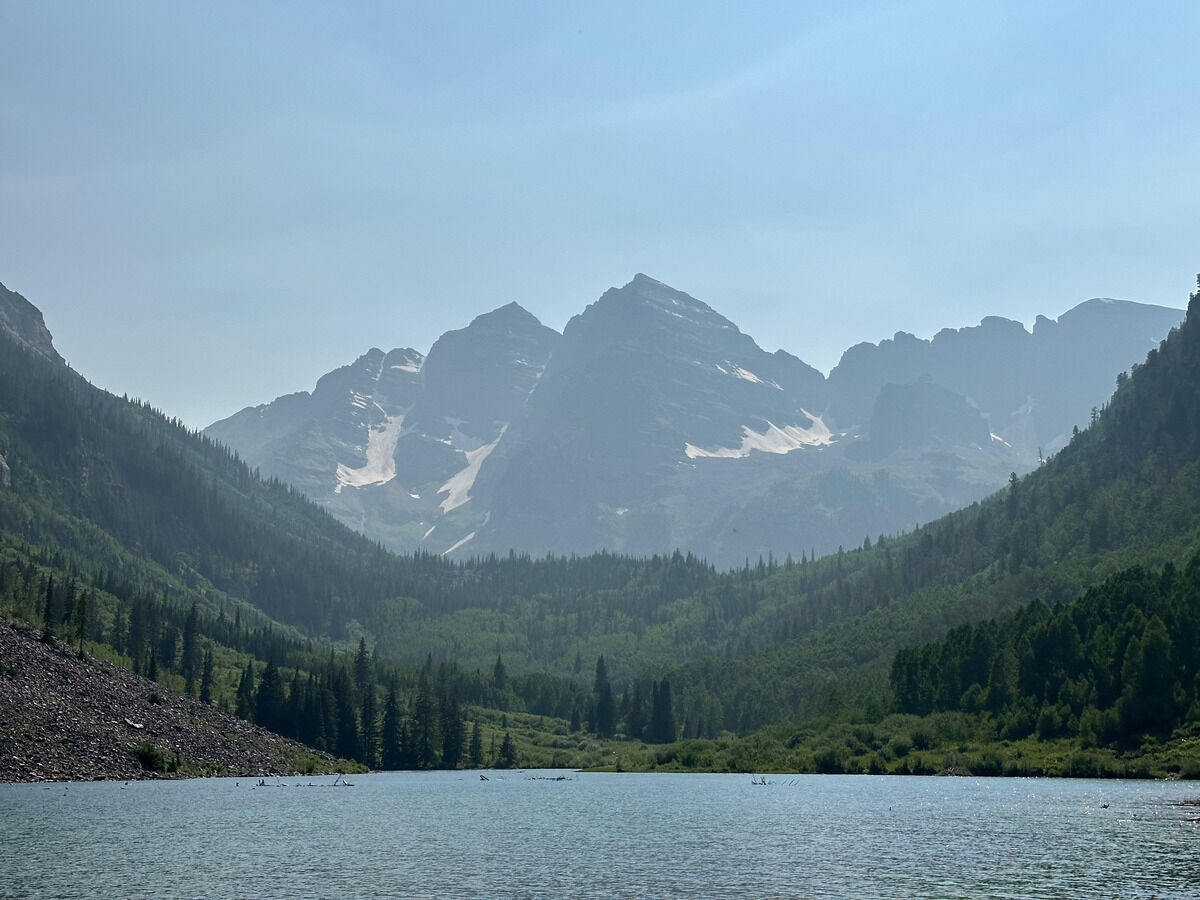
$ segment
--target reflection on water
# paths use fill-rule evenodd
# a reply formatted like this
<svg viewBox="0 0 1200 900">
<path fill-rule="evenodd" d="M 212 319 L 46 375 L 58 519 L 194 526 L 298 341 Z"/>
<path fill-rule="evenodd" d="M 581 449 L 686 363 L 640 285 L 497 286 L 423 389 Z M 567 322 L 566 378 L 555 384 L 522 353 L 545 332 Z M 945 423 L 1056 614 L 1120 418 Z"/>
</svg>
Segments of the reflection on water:
<svg viewBox="0 0 1200 900">
<path fill-rule="evenodd" d="M 1100 897 L 1195 898 L 1200 887 L 1200 810 L 1178 803 L 1200 797 L 1200 785 L 1183 783 L 845 776 L 776 776 L 759 785 L 746 775 L 567 775 L 566 780 L 545 780 L 546 772 L 452 773 L 355 775 L 353 788 L 328 789 L 333 778 L 257 779 L 54 785 L 0 785 L 0 896 L 270 897 L 879 897 Z"/>
</svg>

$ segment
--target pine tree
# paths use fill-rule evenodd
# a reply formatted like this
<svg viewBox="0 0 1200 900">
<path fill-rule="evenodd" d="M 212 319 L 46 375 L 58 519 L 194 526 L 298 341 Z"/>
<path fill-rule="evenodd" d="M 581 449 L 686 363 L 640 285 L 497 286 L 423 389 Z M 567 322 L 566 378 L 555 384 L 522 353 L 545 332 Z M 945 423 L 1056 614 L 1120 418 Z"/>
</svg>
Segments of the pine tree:
<svg viewBox="0 0 1200 900">
<path fill-rule="evenodd" d="M 336 731 L 336 754 L 349 759 L 360 759 L 359 728 L 351 683 L 345 669 L 339 666 L 335 668 L 331 679 L 332 715 Z"/>
<path fill-rule="evenodd" d="M 469 747 L 469 754 L 468 759 L 470 768 L 482 768 L 484 764 L 483 757 L 481 727 L 477 720 L 472 723 L 472 732 Z"/>
<path fill-rule="evenodd" d="M 84 642 L 87 632 L 90 612 L 95 595 L 90 592 L 80 591 L 75 605 L 73 626 L 78 645 L 78 654 L 80 658 L 84 658 Z"/>
<path fill-rule="evenodd" d="M 642 740 L 646 725 L 644 703 L 642 698 L 640 685 L 635 681 L 629 699 L 629 710 L 626 716 L 626 734 L 630 740 Z"/>
<path fill-rule="evenodd" d="M 497 762 L 497 768 L 513 768 L 517 767 L 517 761 L 515 749 L 511 737 L 510 733 L 506 731 L 500 748 L 499 758 Z"/>
<path fill-rule="evenodd" d="M 652 708 L 648 736 L 649 740 L 657 742 L 670 742 L 675 740 L 677 735 L 675 723 L 673 715 L 671 693 L 669 682 L 665 679 L 660 683 L 654 684 L 652 694 Z"/>
<path fill-rule="evenodd" d="M 433 696 L 426 678 L 422 676 L 414 703 L 411 719 L 414 765 L 419 768 L 434 768 L 437 763 L 436 749 L 438 745 L 437 724 L 437 712 Z"/>
<path fill-rule="evenodd" d="M 211 704 L 212 700 L 212 693 L 214 685 L 214 663 L 213 654 L 211 648 L 207 648 L 204 653 L 200 691 L 200 700 L 205 703 Z"/>
<path fill-rule="evenodd" d="M 273 661 L 268 661 L 259 682 L 254 704 L 254 722 L 279 734 L 283 727 L 283 715 L 286 701 L 282 679 L 277 667 Z"/>
<path fill-rule="evenodd" d="M 395 684 L 391 684 L 385 700 L 381 733 L 381 767 L 385 770 L 395 770 L 403 768 L 403 739 L 401 717 Z"/>
<path fill-rule="evenodd" d="M 506 671 L 501 656 L 498 655 L 493 670 L 493 680 L 494 686 L 497 692 L 504 692 L 507 680 Z"/>
<path fill-rule="evenodd" d="M 249 660 L 239 682 L 236 694 L 236 714 L 243 719 L 250 719 L 254 706 L 254 681 L 253 660 Z"/>
<path fill-rule="evenodd" d="M 370 656 L 365 641 L 365 637 L 361 637 L 355 658 L 355 680 L 359 698 L 364 698 L 370 684 Z"/>
<path fill-rule="evenodd" d="M 444 703 L 442 713 L 442 767 L 450 769 L 456 769 L 460 763 L 465 744 L 464 724 L 456 697 L 450 696 Z"/>
<path fill-rule="evenodd" d="M 367 684 L 364 689 L 360 718 L 360 752 L 359 759 L 371 768 L 376 768 L 379 762 L 380 742 L 375 690 L 373 685 Z"/>
<path fill-rule="evenodd" d="M 182 674 L 186 681 L 185 692 L 190 695 L 195 694 L 195 680 L 200 661 L 200 654 L 198 640 L 198 614 L 197 603 L 193 601 L 185 621 L 182 638 L 182 651 L 180 669 Z"/>
<path fill-rule="evenodd" d="M 594 730 L 602 737 L 609 737 L 615 732 L 615 704 L 607 674 L 604 658 L 600 656 L 597 661 L 594 685 L 595 705 L 595 720 L 593 724 Z"/>
<path fill-rule="evenodd" d="M 47 580 L 44 596 L 43 615 L 43 625 L 42 642 L 51 643 L 54 638 L 54 582 L 53 575 L 50 575 Z"/>
</svg>

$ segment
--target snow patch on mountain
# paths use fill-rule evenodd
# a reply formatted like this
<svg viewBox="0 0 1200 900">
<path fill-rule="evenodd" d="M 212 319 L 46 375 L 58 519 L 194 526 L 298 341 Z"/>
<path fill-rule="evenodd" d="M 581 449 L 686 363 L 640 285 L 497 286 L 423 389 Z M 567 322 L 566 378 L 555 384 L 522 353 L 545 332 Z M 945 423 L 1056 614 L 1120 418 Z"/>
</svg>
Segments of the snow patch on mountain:
<svg viewBox="0 0 1200 900">
<path fill-rule="evenodd" d="M 742 426 L 743 437 L 739 447 L 706 450 L 689 443 L 685 444 L 685 454 L 689 459 L 706 458 L 746 458 L 753 451 L 776 454 L 785 454 L 804 447 L 827 446 L 835 442 L 837 438 L 819 417 L 802 410 L 812 421 L 808 427 L 793 425 L 780 427 L 767 420 L 768 429 L 758 433 L 748 426 Z"/>
<path fill-rule="evenodd" d="M 744 369 L 734 364 L 727 362 L 728 369 L 720 364 L 716 364 L 716 369 L 724 374 L 732 376 L 745 381 L 771 387 L 777 390 L 783 390 L 777 383 L 772 380 L 763 379 L 752 372 Z"/>
<path fill-rule="evenodd" d="M 448 513 L 469 501 L 469 493 L 484 461 L 500 442 L 508 428 L 509 424 L 505 423 L 496 439 L 490 443 L 466 452 L 467 466 L 453 476 L 437 490 L 437 494 L 448 493 L 447 498 L 439 505 L 443 513 Z"/>
<path fill-rule="evenodd" d="M 360 488 L 369 485 L 382 485 L 393 479 L 396 475 L 394 453 L 403 428 L 404 414 L 393 417 L 387 417 L 384 424 L 369 429 L 366 453 L 367 459 L 365 465 L 359 468 L 351 468 L 339 462 L 336 473 L 337 483 L 334 489 L 335 493 L 340 493 L 344 487 Z"/>
<path fill-rule="evenodd" d="M 476 532 L 472 531 L 470 533 L 443 552 L 442 555 L 446 556 L 452 553 L 456 550 L 460 548 L 475 537 Z"/>
</svg>

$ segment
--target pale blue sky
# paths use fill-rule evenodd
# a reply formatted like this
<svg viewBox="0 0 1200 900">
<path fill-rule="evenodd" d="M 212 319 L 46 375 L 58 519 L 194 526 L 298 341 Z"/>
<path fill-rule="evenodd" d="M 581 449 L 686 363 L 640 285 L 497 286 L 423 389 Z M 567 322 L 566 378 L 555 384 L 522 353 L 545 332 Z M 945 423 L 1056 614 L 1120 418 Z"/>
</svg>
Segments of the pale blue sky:
<svg viewBox="0 0 1200 900">
<path fill-rule="evenodd" d="M 0 281 L 41 307 L 61 352 L 79 371 L 110 390 L 142 397 L 196 426 L 296 389 L 372 346 L 428 348 L 439 334 L 514 299 L 555 329 L 603 292 L 642 271 L 708 302 L 769 350 L 783 347 L 826 372 L 849 344 L 911 330 L 922 337 L 996 313 L 1029 323 L 1097 295 L 1182 306 L 1200 263 L 1200 5 L 1192 3 L 899 3 L 657 4 L 0 2 Z"/>
</svg>

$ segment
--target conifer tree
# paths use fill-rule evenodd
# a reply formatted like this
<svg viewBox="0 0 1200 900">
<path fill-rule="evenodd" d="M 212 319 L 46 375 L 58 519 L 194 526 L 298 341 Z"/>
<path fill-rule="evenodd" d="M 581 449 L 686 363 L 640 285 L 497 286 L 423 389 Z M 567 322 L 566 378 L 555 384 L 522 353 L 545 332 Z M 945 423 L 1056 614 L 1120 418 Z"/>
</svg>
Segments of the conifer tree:
<svg viewBox="0 0 1200 900">
<path fill-rule="evenodd" d="M 669 683 L 664 677 L 663 681 L 654 685 L 652 695 L 652 708 L 649 729 L 649 739 L 656 742 L 670 742 L 675 740 L 677 733 L 672 708 L 671 692 Z"/>
<path fill-rule="evenodd" d="M 435 702 L 427 679 L 422 677 L 418 687 L 410 722 L 412 731 L 413 753 L 413 764 L 418 768 L 432 768 L 436 766 L 438 741 L 437 726 L 437 712 Z"/>
<path fill-rule="evenodd" d="M 87 634 L 90 613 L 95 595 L 91 592 L 79 591 L 74 612 L 74 629 L 78 647 L 78 654 L 81 659 L 84 655 L 84 641 Z"/>
<path fill-rule="evenodd" d="M 513 768 L 517 767 L 517 761 L 515 749 L 511 737 L 510 733 L 506 731 L 501 746 L 499 756 L 497 763 L 497 768 Z"/>
<path fill-rule="evenodd" d="M 336 753 L 346 758 L 355 759 L 360 758 L 359 737 L 359 730 L 352 688 L 349 677 L 343 667 L 337 666 L 333 673 L 331 683 L 331 708 L 336 730 Z"/>
<path fill-rule="evenodd" d="M 598 735 L 602 737 L 609 737 L 615 732 L 615 705 L 603 655 L 597 659 L 594 685 L 595 719 L 593 726 Z"/>
<path fill-rule="evenodd" d="M 380 743 L 377 708 L 374 685 L 367 684 L 364 691 L 360 715 L 360 752 L 359 759 L 372 769 L 378 767 L 379 761 Z"/>
<path fill-rule="evenodd" d="M 472 722 L 472 731 L 470 742 L 468 761 L 471 768 L 482 768 L 484 764 L 483 755 L 481 729 L 478 720 Z"/>
<path fill-rule="evenodd" d="M 370 656 L 365 641 L 365 637 L 361 637 L 355 657 L 355 681 L 359 699 L 364 698 L 370 683 Z"/>
<path fill-rule="evenodd" d="M 253 660 L 249 660 L 242 674 L 237 690 L 235 712 L 241 718 L 249 720 L 254 708 L 254 696 L 255 690 L 253 664 Z"/>
<path fill-rule="evenodd" d="M 202 675 L 200 689 L 200 701 L 210 704 L 212 701 L 212 693 L 214 685 L 214 663 L 213 654 L 211 648 L 206 648 L 203 657 Z"/>
<path fill-rule="evenodd" d="M 497 692 L 504 692 L 507 680 L 506 671 L 501 657 L 499 654 L 493 669 L 493 680 L 494 686 Z"/>
<path fill-rule="evenodd" d="M 279 734 L 283 726 L 283 714 L 286 700 L 281 676 L 274 661 L 269 661 L 262 674 L 255 697 L 254 708 L 254 722 Z"/>
<path fill-rule="evenodd" d="M 380 739 L 381 747 L 381 767 L 385 770 L 395 770 L 403 768 L 403 739 L 401 717 L 395 684 L 393 683 L 389 688 L 385 701 Z"/>
<path fill-rule="evenodd" d="M 190 695 L 195 694 L 195 679 L 199 669 L 200 655 L 198 640 L 198 614 L 197 603 L 193 600 L 185 622 L 182 637 L 182 651 L 180 669 L 186 683 L 185 692 Z"/>
<path fill-rule="evenodd" d="M 44 594 L 43 615 L 43 625 L 42 642 L 51 643 L 54 638 L 54 580 L 52 574 L 48 577 Z"/>
<path fill-rule="evenodd" d="M 452 695 L 444 702 L 442 712 L 442 756 L 441 763 L 444 768 L 456 769 L 460 762 L 465 746 L 464 722 L 461 716 L 457 699 Z"/>
</svg>

